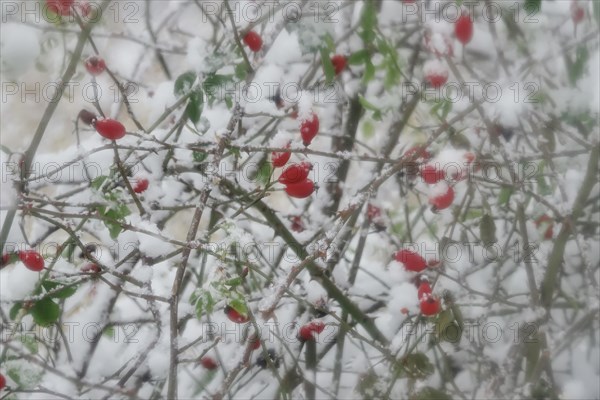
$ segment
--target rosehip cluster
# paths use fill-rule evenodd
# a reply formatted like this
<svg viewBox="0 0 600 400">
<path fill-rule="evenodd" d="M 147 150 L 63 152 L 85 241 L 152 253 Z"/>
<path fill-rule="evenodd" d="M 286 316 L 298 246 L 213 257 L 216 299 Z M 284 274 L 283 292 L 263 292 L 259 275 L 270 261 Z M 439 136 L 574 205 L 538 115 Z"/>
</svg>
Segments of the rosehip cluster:
<svg viewBox="0 0 600 400">
<path fill-rule="evenodd" d="M 20 260 L 25 266 L 27 268 L 33 271 L 38 272 L 43 270 L 45 266 L 45 262 L 43 257 L 37 252 L 33 250 L 25 250 L 11 253 L 4 253 L 2 256 L 2 263 L 1 268 L 15 261 Z"/>
<path fill-rule="evenodd" d="M 304 341 L 315 341 L 315 333 L 320 334 L 325 328 L 325 324 L 319 320 L 315 320 L 302 326 L 299 331 L 298 336 L 299 340 Z"/>
<path fill-rule="evenodd" d="M 307 177 L 312 169 L 312 163 L 305 161 L 298 164 L 293 164 L 284 169 L 278 180 L 281 184 L 285 185 L 285 191 L 289 196 L 297 198 L 307 198 L 314 192 L 315 188 L 314 182 Z M 285 165 L 292 154 L 288 152 L 273 152 L 271 157 L 273 166 L 276 167 L 281 167 Z"/>
</svg>

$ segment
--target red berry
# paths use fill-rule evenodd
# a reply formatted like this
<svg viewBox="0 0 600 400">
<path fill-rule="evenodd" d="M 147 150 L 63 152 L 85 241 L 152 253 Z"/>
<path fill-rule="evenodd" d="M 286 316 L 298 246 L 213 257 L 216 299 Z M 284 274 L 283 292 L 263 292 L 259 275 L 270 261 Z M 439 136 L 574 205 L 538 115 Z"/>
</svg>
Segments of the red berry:
<svg viewBox="0 0 600 400">
<path fill-rule="evenodd" d="M 249 31 L 244 37 L 243 40 L 246 45 L 254 52 L 258 52 L 262 48 L 262 44 L 263 44 L 261 36 L 257 33 L 253 31 Z"/>
<path fill-rule="evenodd" d="M 441 307 L 439 298 L 430 295 L 425 298 L 420 300 L 420 309 L 422 314 L 426 316 L 430 316 L 435 315 L 439 312 Z"/>
<path fill-rule="evenodd" d="M 400 310 L 401 313 L 405 315 L 408 315 L 409 313 L 409 312 L 408 308 L 404 307 L 403 306 Z"/>
<path fill-rule="evenodd" d="M 422 281 L 418 289 L 418 297 L 419 301 L 425 297 L 427 297 L 432 294 L 432 290 L 430 284 L 426 281 Z"/>
<path fill-rule="evenodd" d="M 285 165 L 289 160 L 291 157 L 291 152 L 272 152 L 271 157 L 273 167 L 281 167 Z M 286 148 L 290 147 L 289 142 Z"/>
<path fill-rule="evenodd" d="M 454 191 L 451 186 L 447 186 L 447 188 L 445 192 L 436 195 L 429 198 L 429 203 L 433 206 L 438 210 L 442 210 L 448 208 L 452 203 L 454 199 Z"/>
<path fill-rule="evenodd" d="M 315 340 L 314 333 L 320 334 L 325 328 L 325 324 L 321 321 L 313 321 L 309 323 L 302 326 L 299 331 L 299 338 L 304 341 Z"/>
<path fill-rule="evenodd" d="M 423 270 L 428 266 L 424 258 L 417 253 L 409 250 L 404 249 L 395 253 L 394 257 L 396 261 L 403 263 L 405 268 L 410 271 L 419 272 Z"/>
<path fill-rule="evenodd" d="M 232 307 L 228 306 L 226 306 L 224 310 L 227 316 L 232 322 L 236 323 L 241 324 L 245 323 L 249 321 L 249 317 L 240 313 Z"/>
<path fill-rule="evenodd" d="M 291 219 L 291 223 L 292 221 L 291 227 L 292 231 L 297 232 L 303 232 L 305 228 L 301 216 L 293 216 Z"/>
<path fill-rule="evenodd" d="M 367 217 L 369 221 L 373 221 L 381 217 L 381 209 L 378 207 L 368 203 L 367 208 Z"/>
<path fill-rule="evenodd" d="M 578 1 L 572 1 L 571 6 L 571 16 L 574 23 L 574 24 L 578 24 L 579 23 L 584 19 L 585 15 L 585 10 L 579 5 Z"/>
<path fill-rule="evenodd" d="M 249 345 L 252 350 L 256 350 L 260 348 L 261 346 L 260 337 L 259 337 L 256 335 L 255 335 L 249 339 Z"/>
<path fill-rule="evenodd" d="M 290 184 L 286 186 L 285 191 L 289 196 L 296 198 L 305 198 L 310 196 L 314 191 L 315 187 L 313 181 L 309 179 L 305 179 L 307 180 L 294 184 Z"/>
<path fill-rule="evenodd" d="M 93 263 L 88 263 L 81 268 L 81 272 L 90 273 L 98 273 L 102 270 L 101 269 L 97 264 Z"/>
<path fill-rule="evenodd" d="M 92 75 L 96 76 L 101 74 L 106 68 L 106 64 L 103 58 L 96 56 L 92 56 L 87 59 L 86 59 L 84 64 L 87 71 Z"/>
<path fill-rule="evenodd" d="M 65 16 L 71 15 L 72 11 L 71 8 L 75 0 L 47 0 L 46 2 L 48 10 L 58 15 Z"/>
<path fill-rule="evenodd" d="M 133 191 L 136 193 L 141 193 L 148 189 L 149 183 L 148 179 L 142 178 L 141 179 L 137 179 L 134 188 L 133 186 Z"/>
<path fill-rule="evenodd" d="M 433 165 L 427 165 L 422 168 L 420 172 L 422 178 L 424 182 L 430 184 L 434 184 L 444 179 L 444 172 L 439 170 Z"/>
<path fill-rule="evenodd" d="M 97 115 L 87 110 L 83 109 L 79 112 L 78 117 L 82 122 L 83 123 L 87 125 L 92 125 L 94 124 L 96 119 L 97 119 Z"/>
<path fill-rule="evenodd" d="M 11 259 L 11 254 L 7 253 L 3 253 L 5 254 L 2 254 L 2 264 L 0 266 L 4 266 L 10 263 Z"/>
<path fill-rule="evenodd" d="M 547 240 L 551 240 L 553 237 L 553 221 L 548 215 L 544 214 L 543 215 L 536 219 L 535 224 L 537 228 L 543 227 L 542 228 L 542 229 L 547 226 L 547 227 L 544 234 L 544 239 Z"/>
<path fill-rule="evenodd" d="M 465 45 L 471 41 L 473 34 L 473 22 L 469 15 L 461 15 L 456 22 L 455 27 L 455 34 L 457 39 L 464 45 Z"/>
<path fill-rule="evenodd" d="M 331 61 L 334 67 L 335 73 L 335 75 L 339 75 L 345 68 L 347 63 L 347 61 L 346 57 L 342 55 L 336 54 L 331 59 Z"/>
<path fill-rule="evenodd" d="M 120 122 L 113 119 L 100 119 L 95 121 L 95 128 L 98 133 L 102 136 L 108 139 L 112 140 L 116 140 L 121 138 L 125 136 L 126 130 L 124 126 Z"/>
<path fill-rule="evenodd" d="M 38 272 L 44 269 L 45 263 L 43 257 L 37 252 L 33 250 L 27 250 L 19 252 L 19 258 L 28 269 Z"/>
<path fill-rule="evenodd" d="M 306 146 L 310 145 L 315 136 L 318 134 L 319 128 L 319 119 L 317 115 L 313 113 L 310 119 L 302 120 L 300 127 L 301 136 L 304 144 Z"/>
<path fill-rule="evenodd" d="M 312 168 L 312 163 L 304 161 L 299 164 L 294 164 L 287 167 L 282 173 L 278 180 L 280 183 L 285 185 L 297 183 L 304 181 L 308 177 L 309 173 Z"/>
<path fill-rule="evenodd" d="M 0 390 L 3 390 L 6 386 L 6 379 L 3 374 L 0 374 Z"/>
<path fill-rule="evenodd" d="M 447 82 L 449 74 L 448 70 L 444 64 L 440 61 L 436 59 L 432 60 L 428 60 L 424 65 L 423 69 L 426 81 L 434 88 L 438 88 L 442 86 Z"/>
<path fill-rule="evenodd" d="M 213 370 L 219 367 L 217 363 L 212 357 L 208 356 L 205 356 L 200 359 L 200 364 L 205 368 L 209 370 Z"/>
</svg>

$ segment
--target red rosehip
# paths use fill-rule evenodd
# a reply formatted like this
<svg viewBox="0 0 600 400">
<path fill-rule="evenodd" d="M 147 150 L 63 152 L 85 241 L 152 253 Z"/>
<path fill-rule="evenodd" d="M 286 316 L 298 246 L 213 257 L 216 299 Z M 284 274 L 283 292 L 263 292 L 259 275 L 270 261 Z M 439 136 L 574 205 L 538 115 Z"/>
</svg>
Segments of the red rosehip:
<svg viewBox="0 0 600 400">
<path fill-rule="evenodd" d="M 454 199 L 454 191 L 451 186 L 447 186 L 447 188 L 445 192 L 429 197 L 429 203 L 433 206 L 438 210 L 442 210 L 448 208 L 452 203 Z"/>
<path fill-rule="evenodd" d="M 287 167 L 282 173 L 278 180 L 282 184 L 287 185 L 301 182 L 307 179 L 309 173 L 312 168 L 312 163 L 304 161 L 299 164 L 293 164 Z"/>
<path fill-rule="evenodd" d="M 137 179 L 133 188 L 133 191 L 136 193 L 141 193 L 145 191 L 149 187 L 149 183 L 148 179 L 142 178 L 141 179 Z"/>
<path fill-rule="evenodd" d="M 426 165 L 421 169 L 420 173 L 422 178 L 424 182 L 430 184 L 434 184 L 444 179 L 444 172 L 438 169 L 433 165 Z"/>
<path fill-rule="evenodd" d="M 345 68 L 347 63 L 347 61 L 346 57 L 342 55 L 336 54 L 331 59 L 331 61 L 333 65 L 335 73 L 336 76 L 340 74 Z"/>
<path fill-rule="evenodd" d="M 367 208 L 367 217 L 369 221 L 373 221 L 381 217 L 381 209 L 378 207 L 368 203 Z"/>
<path fill-rule="evenodd" d="M 578 24 L 579 23 L 583 20 L 585 16 L 585 12 L 584 8 L 580 6 L 578 0 L 577 2 L 576 0 L 571 2 L 571 16 L 574 23 L 574 24 Z"/>
<path fill-rule="evenodd" d="M 293 216 L 291 219 L 291 227 L 292 231 L 297 232 L 303 232 L 305 228 L 301 216 Z"/>
<path fill-rule="evenodd" d="M 38 272 L 44 269 L 45 263 L 43 257 L 37 252 L 33 250 L 28 250 L 19 252 L 19 257 L 21 261 L 30 270 Z"/>
<path fill-rule="evenodd" d="M 230 306 L 226 306 L 224 310 L 225 313 L 230 320 L 235 323 L 241 324 L 245 323 L 249 321 L 249 317 L 240 313 L 232 307 Z"/>
<path fill-rule="evenodd" d="M 72 10 L 71 8 L 75 0 L 47 0 L 46 2 L 48 10 L 55 14 L 63 16 L 67 16 L 72 14 Z"/>
<path fill-rule="evenodd" d="M 321 321 L 316 320 L 304 325 L 300 328 L 298 336 L 300 340 L 306 341 L 311 340 L 315 340 L 314 333 L 320 334 L 325 328 L 325 324 Z"/>
<path fill-rule="evenodd" d="M 418 289 L 418 298 L 420 302 L 424 297 L 426 298 L 433 293 L 430 284 L 426 281 L 422 281 L 419 286 Z"/>
<path fill-rule="evenodd" d="M 425 298 L 420 300 L 420 309 L 422 314 L 426 316 L 431 316 L 435 315 L 439 312 L 441 307 L 439 298 L 430 295 Z"/>
<path fill-rule="evenodd" d="M 306 198 L 310 196 L 314 191 L 315 187 L 313 181 L 309 179 L 305 179 L 307 180 L 294 184 L 290 184 L 285 187 L 285 192 L 290 196 L 296 198 Z"/>
<path fill-rule="evenodd" d="M 262 39 L 260 35 L 254 31 L 250 31 L 244 36 L 243 40 L 246 45 L 254 52 L 257 52 L 261 50 L 263 44 Z"/>
<path fill-rule="evenodd" d="M 402 249 L 404 250 L 397 251 L 394 256 L 395 260 L 404 264 L 405 269 L 410 271 L 419 272 L 423 270 L 428 266 L 424 258 L 417 253 L 410 250 Z"/>
<path fill-rule="evenodd" d="M 457 20 L 455 24 L 455 35 L 458 40 L 464 45 L 465 45 L 471 41 L 473 34 L 473 22 L 469 15 L 461 15 Z"/>
<path fill-rule="evenodd" d="M 200 364 L 205 368 L 209 370 L 213 370 L 219 367 L 217 363 L 212 357 L 208 356 L 205 356 L 200 359 Z"/>
<path fill-rule="evenodd" d="M 3 374 L 0 374 L 0 390 L 3 390 L 6 386 L 6 379 Z"/>
<path fill-rule="evenodd" d="M 106 68 L 106 64 L 103 58 L 96 56 L 92 56 L 86 59 L 84 64 L 87 71 L 92 75 L 96 76 L 101 74 Z"/>
<path fill-rule="evenodd" d="M 318 134 L 319 128 L 319 118 L 314 112 L 310 118 L 302 121 L 300 127 L 301 136 L 304 144 L 306 146 L 310 145 L 315 136 Z"/>
<path fill-rule="evenodd" d="M 9 264 L 11 260 L 11 254 L 7 253 L 3 253 L 5 254 L 2 254 L 2 262 L 0 266 L 4 266 Z"/>
<path fill-rule="evenodd" d="M 405 307 L 402 307 L 400 310 L 401 313 L 405 315 L 408 315 L 409 313 L 409 309 Z"/>
<path fill-rule="evenodd" d="M 113 119 L 97 119 L 94 125 L 97 132 L 102 136 L 108 139 L 112 140 L 116 140 L 122 138 L 126 135 L 126 130 L 124 126 L 120 122 Z"/>
<path fill-rule="evenodd" d="M 271 159 L 273 167 L 281 167 L 285 165 L 289 160 L 291 157 L 291 152 L 272 152 L 271 157 Z M 286 148 L 290 147 L 289 142 Z"/>
<path fill-rule="evenodd" d="M 544 239 L 547 240 L 551 240 L 553 237 L 553 220 L 548 215 L 544 214 L 543 215 L 536 219 L 535 224 L 537 228 L 542 228 L 547 227 L 544 233 Z"/>
<path fill-rule="evenodd" d="M 261 346 L 260 337 L 256 335 L 253 335 L 249 340 L 249 342 L 248 342 L 251 349 L 252 350 L 256 350 L 260 348 Z"/>
<path fill-rule="evenodd" d="M 438 88 L 442 86 L 447 82 L 449 74 L 448 70 L 444 64 L 440 61 L 436 59 L 432 60 L 429 60 L 424 64 L 423 69 L 426 81 L 428 82 L 430 86 L 434 88 Z"/>
</svg>

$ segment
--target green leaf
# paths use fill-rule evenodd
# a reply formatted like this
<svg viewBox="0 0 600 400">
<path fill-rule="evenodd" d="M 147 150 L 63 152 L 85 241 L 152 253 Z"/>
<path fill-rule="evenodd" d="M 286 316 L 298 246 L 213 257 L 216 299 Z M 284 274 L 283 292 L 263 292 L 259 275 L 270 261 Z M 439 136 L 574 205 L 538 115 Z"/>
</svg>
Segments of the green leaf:
<svg viewBox="0 0 600 400">
<path fill-rule="evenodd" d="M 193 155 L 193 160 L 196 162 L 201 162 L 205 161 L 208 156 L 208 153 L 198 151 L 194 151 L 192 155 Z"/>
<path fill-rule="evenodd" d="M 248 314 L 248 310 L 247 306 L 245 302 L 242 298 L 235 298 L 230 301 L 229 306 L 236 310 L 240 315 L 247 316 Z"/>
<path fill-rule="evenodd" d="M 114 326 L 107 326 L 102 333 L 104 335 L 107 337 L 112 338 L 114 338 L 115 334 L 115 330 Z"/>
<path fill-rule="evenodd" d="M 541 8 L 541 5 L 542 1 L 540 0 L 525 0 L 524 9 L 529 13 L 539 12 Z"/>
<path fill-rule="evenodd" d="M 589 53 L 585 45 L 580 45 L 577 49 L 575 55 L 575 61 L 571 61 L 568 57 L 567 59 L 567 63 L 569 75 L 570 80 L 572 84 L 576 84 L 578 80 L 582 77 L 585 71 L 585 67 L 589 59 Z"/>
<path fill-rule="evenodd" d="M 479 223 L 480 237 L 481 242 L 485 245 L 493 244 L 497 242 L 496 233 L 496 228 L 495 223 L 493 217 L 488 214 L 484 214 L 481 218 Z"/>
<path fill-rule="evenodd" d="M 202 113 L 204 100 L 203 98 L 203 94 L 202 90 L 198 89 L 193 91 L 189 97 L 188 104 L 186 108 L 186 115 L 189 119 L 191 121 L 196 125 L 200 119 Z"/>
<path fill-rule="evenodd" d="M 119 235 L 123 229 L 121 225 L 118 223 L 111 222 L 109 221 L 104 221 L 105 225 L 109 231 L 109 234 L 112 239 L 117 239 Z"/>
<path fill-rule="evenodd" d="M 195 303 L 195 310 L 197 318 L 200 319 L 204 316 L 205 312 L 211 313 L 213 311 L 214 303 L 214 299 L 209 291 L 201 290 L 197 290 L 192 296 L 194 299 L 190 302 Z"/>
<path fill-rule="evenodd" d="M 23 345 L 33 354 L 37 354 L 38 352 L 38 343 L 33 335 L 19 335 L 18 340 L 20 340 Z"/>
<path fill-rule="evenodd" d="M 536 340 L 526 340 L 524 344 L 525 357 L 526 361 L 525 376 L 528 381 L 531 377 L 537 365 L 539 360 L 542 347 L 541 344 L 541 339 L 540 341 L 536 335 Z"/>
<path fill-rule="evenodd" d="M 417 400 L 452 400 L 451 396 L 440 390 L 430 387 L 426 387 L 418 391 L 412 399 Z"/>
<path fill-rule="evenodd" d="M 374 29 L 377 24 L 377 19 L 376 10 L 372 0 L 365 1 L 360 23 L 361 29 L 359 35 L 363 40 L 364 42 L 369 43 L 373 41 L 375 37 Z"/>
<path fill-rule="evenodd" d="M 236 277 L 234 278 L 228 279 L 228 280 L 224 282 L 224 284 L 231 287 L 235 287 L 241 285 L 243 281 L 244 280 L 240 277 Z"/>
<path fill-rule="evenodd" d="M 507 204 L 511 196 L 513 191 L 512 188 L 508 187 L 503 187 L 500 191 L 498 198 L 498 203 L 499 205 L 503 205 Z"/>
<path fill-rule="evenodd" d="M 335 70 L 333 65 L 329 56 L 329 51 L 325 48 L 323 46 L 320 50 L 322 64 L 326 79 L 326 83 L 328 83 L 332 82 L 335 76 Z"/>
<path fill-rule="evenodd" d="M 374 136 L 375 131 L 373 122 L 369 119 L 367 119 L 363 121 L 362 130 L 364 137 L 368 139 Z"/>
<path fill-rule="evenodd" d="M 258 171 L 256 177 L 257 181 L 261 184 L 266 186 L 270 182 L 270 178 L 272 173 L 272 167 L 270 162 L 264 161 L 266 162 L 263 162 Z"/>
<path fill-rule="evenodd" d="M 374 112 L 373 117 L 373 119 L 377 120 L 381 120 L 381 111 L 378 107 L 371 103 L 367 100 L 361 95 L 359 95 L 359 101 L 362 106 L 366 109 Z"/>
<path fill-rule="evenodd" d="M 187 71 L 176 78 L 174 86 L 174 94 L 179 97 L 184 95 L 188 93 L 191 89 L 197 77 L 196 73 L 192 71 Z"/>
<path fill-rule="evenodd" d="M 67 298 L 73 295 L 77 290 L 77 285 L 64 286 L 64 284 L 55 281 L 46 280 L 42 282 L 42 287 L 48 292 L 55 290 L 63 286 L 63 288 L 50 295 L 51 298 L 55 298 L 62 299 Z"/>
<path fill-rule="evenodd" d="M 109 178 L 109 176 L 99 176 L 94 179 L 93 179 L 91 183 L 91 187 L 99 191 L 104 184 Z"/>
<path fill-rule="evenodd" d="M 425 354 L 420 352 L 415 352 L 417 353 L 409 354 L 398 361 L 396 367 L 401 369 L 401 373 L 413 379 L 424 379 L 430 375 L 434 373 L 434 367 Z"/>
<path fill-rule="evenodd" d="M 363 49 L 351 54 L 347 59 L 348 64 L 351 65 L 358 65 L 366 63 L 370 56 L 369 51 L 365 49 Z"/>
<path fill-rule="evenodd" d="M 374 77 L 375 75 L 375 67 L 371 61 L 372 60 L 368 59 L 365 65 L 365 71 L 363 77 L 363 82 L 366 83 L 370 82 Z"/>
<path fill-rule="evenodd" d="M 58 320 L 60 313 L 60 307 L 49 298 L 45 298 L 36 302 L 30 310 L 31 315 L 36 323 L 41 326 L 47 326 L 52 324 Z"/>
<path fill-rule="evenodd" d="M 9 313 L 9 317 L 11 320 L 15 320 L 17 318 L 18 314 L 22 308 L 22 302 L 16 302 L 10 309 Z"/>
<path fill-rule="evenodd" d="M 436 321 L 435 328 L 436 335 L 440 341 L 446 341 L 452 343 L 459 343 L 462 333 L 461 329 L 459 327 L 455 322 L 455 318 L 451 309 L 448 309 L 441 312 L 438 316 Z"/>
<path fill-rule="evenodd" d="M 247 67 L 245 63 L 240 63 L 235 66 L 235 77 L 239 79 L 241 81 L 245 80 L 248 72 Z"/>
</svg>

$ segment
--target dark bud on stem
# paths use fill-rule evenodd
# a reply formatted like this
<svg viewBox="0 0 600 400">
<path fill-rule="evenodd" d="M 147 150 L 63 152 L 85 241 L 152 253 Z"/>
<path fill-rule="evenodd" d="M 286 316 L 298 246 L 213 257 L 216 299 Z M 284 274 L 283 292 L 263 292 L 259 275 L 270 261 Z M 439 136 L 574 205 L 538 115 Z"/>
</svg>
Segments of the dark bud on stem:
<svg viewBox="0 0 600 400">
<path fill-rule="evenodd" d="M 83 109 L 79 112 L 78 117 L 81 121 L 83 123 L 89 126 L 93 125 L 96 119 L 97 119 L 97 115 L 87 110 Z"/>
</svg>

